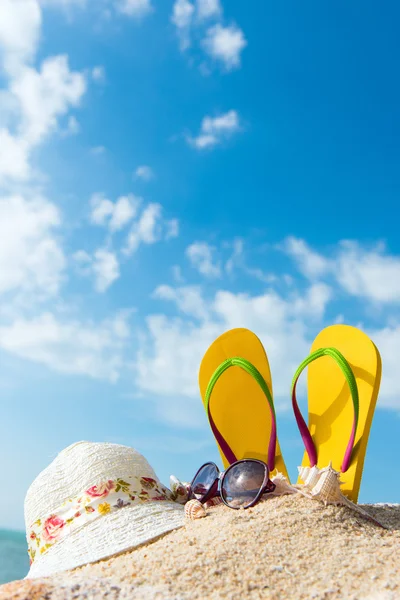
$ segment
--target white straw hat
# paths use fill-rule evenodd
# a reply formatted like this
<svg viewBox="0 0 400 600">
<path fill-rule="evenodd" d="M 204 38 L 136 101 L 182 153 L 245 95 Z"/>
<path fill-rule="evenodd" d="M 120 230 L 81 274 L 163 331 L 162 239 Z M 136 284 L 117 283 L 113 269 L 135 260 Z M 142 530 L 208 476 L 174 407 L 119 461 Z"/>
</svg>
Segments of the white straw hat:
<svg viewBox="0 0 400 600">
<path fill-rule="evenodd" d="M 31 567 L 26 578 L 44 577 L 57 572 L 67 570 L 114 555 L 154 539 L 167 532 L 184 525 L 184 507 L 176 502 L 172 493 L 160 483 L 155 473 L 145 458 L 131 447 L 108 443 L 79 442 L 64 449 L 34 481 L 28 490 L 25 501 L 25 520 Z"/>
</svg>

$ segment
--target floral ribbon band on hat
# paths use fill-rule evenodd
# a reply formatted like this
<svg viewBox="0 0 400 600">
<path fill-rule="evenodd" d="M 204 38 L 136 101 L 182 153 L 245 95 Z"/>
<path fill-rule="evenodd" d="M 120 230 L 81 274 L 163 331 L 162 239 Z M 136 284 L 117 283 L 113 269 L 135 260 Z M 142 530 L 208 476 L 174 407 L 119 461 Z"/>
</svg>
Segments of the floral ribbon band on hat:
<svg viewBox="0 0 400 600">
<path fill-rule="evenodd" d="M 156 479 L 145 477 L 129 477 L 130 482 L 120 479 L 108 480 L 92 486 L 87 489 L 80 495 L 66 501 L 57 509 L 44 519 L 38 519 L 32 524 L 27 533 L 28 549 L 31 565 L 38 556 L 43 554 L 56 543 L 71 532 L 96 519 L 129 506 L 136 505 L 151 501 L 177 501 L 177 493 L 169 490 L 163 486 Z"/>
</svg>

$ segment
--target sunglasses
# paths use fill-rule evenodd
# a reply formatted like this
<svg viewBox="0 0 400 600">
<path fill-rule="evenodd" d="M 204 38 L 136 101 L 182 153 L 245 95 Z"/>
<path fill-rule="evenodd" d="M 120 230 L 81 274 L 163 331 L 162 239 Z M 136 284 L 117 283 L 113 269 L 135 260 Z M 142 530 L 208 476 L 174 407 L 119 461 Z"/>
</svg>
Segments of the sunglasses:
<svg viewBox="0 0 400 600">
<path fill-rule="evenodd" d="M 189 487 L 189 499 L 196 499 L 203 503 L 219 496 L 226 506 L 233 509 L 250 508 L 258 502 L 263 494 L 273 492 L 276 486 L 269 478 L 269 469 L 267 464 L 257 459 L 243 459 L 233 463 L 224 472 L 220 472 L 217 466 L 212 462 L 205 463 L 197 472 Z"/>
</svg>

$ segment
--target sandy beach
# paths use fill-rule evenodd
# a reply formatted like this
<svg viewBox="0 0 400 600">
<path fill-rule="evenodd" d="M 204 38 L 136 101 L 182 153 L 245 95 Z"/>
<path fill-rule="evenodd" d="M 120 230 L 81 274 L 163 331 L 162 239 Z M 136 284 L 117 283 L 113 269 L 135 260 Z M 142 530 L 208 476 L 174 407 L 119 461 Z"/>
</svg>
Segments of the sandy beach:
<svg viewBox="0 0 400 600">
<path fill-rule="evenodd" d="M 0 600 L 28 600 L 45 597 L 49 600 L 66 599 L 90 599 L 105 598 L 114 600 L 137 599 L 190 600 L 207 598 L 252 599 L 340 599 L 397 600 L 400 596 L 400 505 L 364 506 L 368 511 L 382 521 L 389 529 L 382 529 L 345 507 L 328 506 L 299 496 L 283 496 L 266 500 L 247 511 L 233 511 L 221 505 L 208 509 L 206 518 L 187 522 L 185 527 L 170 533 L 152 543 L 109 559 L 40 581 L 35 580 L 9 584 L 0 588 Z"/>
</svg>

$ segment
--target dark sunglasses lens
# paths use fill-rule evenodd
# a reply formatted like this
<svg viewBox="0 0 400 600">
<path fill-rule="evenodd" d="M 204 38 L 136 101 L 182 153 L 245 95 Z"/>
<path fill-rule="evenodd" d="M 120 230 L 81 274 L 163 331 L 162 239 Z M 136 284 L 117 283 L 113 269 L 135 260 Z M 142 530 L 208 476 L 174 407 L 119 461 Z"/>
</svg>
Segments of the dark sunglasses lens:
<svg viewBox="0 0 400 600">
<path fill-rule="evenodd" d="M 211 464 L 207 464 L 202 468 L 196 476 L 191 486 L 191 490 L 194 497 L 199 500 L 208 493 L 212 486 L 215 480 L 218 476 L 218 472 L 216 466 Z"/>
<path fill-rule="evenodd" d="M 245 508 L 253 502 L 260 491 L 263 485 L 266 471 L 266 467 L 262 464 L 254 461 L 245 461 L 234 465 L 229 469 L 224 478 L 221 491 L 223 498 L 230 507 L 237 508 Z"/>
</svg>

